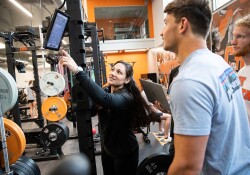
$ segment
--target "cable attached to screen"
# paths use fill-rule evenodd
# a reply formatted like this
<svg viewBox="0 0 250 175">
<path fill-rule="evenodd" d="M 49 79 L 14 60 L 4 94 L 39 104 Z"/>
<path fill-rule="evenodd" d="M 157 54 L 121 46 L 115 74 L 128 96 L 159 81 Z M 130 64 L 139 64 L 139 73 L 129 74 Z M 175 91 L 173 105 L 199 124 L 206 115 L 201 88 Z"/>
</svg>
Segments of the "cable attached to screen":
<svg viewBox="0 0 250 175">
<path fill-rule="evenodd" d="M 66 0 L 64 0 L 62 4 L 58 9 L 62 9 L 65 4 Z"/>
</svg>

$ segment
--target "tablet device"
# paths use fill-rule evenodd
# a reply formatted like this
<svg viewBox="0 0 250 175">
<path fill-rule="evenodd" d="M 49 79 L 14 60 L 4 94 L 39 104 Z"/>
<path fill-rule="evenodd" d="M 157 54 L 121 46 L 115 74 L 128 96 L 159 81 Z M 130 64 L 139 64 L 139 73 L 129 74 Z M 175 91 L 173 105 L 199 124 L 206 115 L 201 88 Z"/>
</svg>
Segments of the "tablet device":
<svg viewBox="0 0 250 175">
<path fill-rule="evenodd" d="M 54 50 L 58 51 L 60 47 L 61 41 L 62 39 L 69 20 L 69 16 L 65 13 L 60 11 L 61 10 L 56 9 L 54 13 L 53 17 L 49 25 L 43 45 L 44 48 L 47 49 Z"/>
<path fill-rule="evenodd" d="M 165 111 L 166 112 L 170 112 L 170 107 L 166 96 L 163 89 L 162 85 L 147 80 L 139 79 L 145 93 L 148 99 L 148 101 L 154 104 L 156 102 L 154 101 L 159 101 L 162 107 Z"/>
</svg>

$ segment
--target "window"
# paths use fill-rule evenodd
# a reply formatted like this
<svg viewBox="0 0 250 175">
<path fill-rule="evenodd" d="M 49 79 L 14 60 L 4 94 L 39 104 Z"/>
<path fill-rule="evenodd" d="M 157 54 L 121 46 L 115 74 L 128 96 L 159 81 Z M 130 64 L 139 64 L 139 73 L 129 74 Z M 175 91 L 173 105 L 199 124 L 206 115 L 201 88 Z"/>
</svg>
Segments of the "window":
<svg viewBox="0 0 250 175">
<path fill-rule="evenodd" d="M 105 40 L 112 40 L 129 39 L 148 38 L 149 36 L 148 17 L 147 6 L 122 6 L 118 7 L 99 7 L 95 8 L 95 20 L 97 24 L 98 29 L 103 29 L 104 31 L 104 36 Z"/>
<path fill-rule="evenodd" d="M 214 11 L 226 4 L 231 1 L 233 0 L 212 0 L 213 4 L 213 11 Z"/>
</svg>

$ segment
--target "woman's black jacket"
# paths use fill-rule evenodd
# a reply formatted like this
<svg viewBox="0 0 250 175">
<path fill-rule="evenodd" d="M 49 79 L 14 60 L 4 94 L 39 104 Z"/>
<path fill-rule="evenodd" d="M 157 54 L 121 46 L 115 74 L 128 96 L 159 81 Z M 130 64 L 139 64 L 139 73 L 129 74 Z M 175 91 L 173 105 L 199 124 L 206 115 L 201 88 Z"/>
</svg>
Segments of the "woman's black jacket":
<svg viewBox="0 0 250 175">
<path fill-rule="evenodd" d="M 138 148 L 138 143 L 133 131 L 131 121 L 132 123 L 132 117 L 134 117 L 134 99 L 132 94 L 128 92 L 125 88 L 118 90 L 113 93 L 109 93 L 104 90 L 88 77 L 84 70 L 76 74 L 76 79 L 78 80 L 80 87 L 82 87 L 92 100 L 97 104 L 101 106 L 101 109 L 99 109 L 98 113 L 100 125 L 101 130 L 100 133 L 102 137 L 102 146 L 110 155 L 115 156 L 126 155 Z"/>
</svg>

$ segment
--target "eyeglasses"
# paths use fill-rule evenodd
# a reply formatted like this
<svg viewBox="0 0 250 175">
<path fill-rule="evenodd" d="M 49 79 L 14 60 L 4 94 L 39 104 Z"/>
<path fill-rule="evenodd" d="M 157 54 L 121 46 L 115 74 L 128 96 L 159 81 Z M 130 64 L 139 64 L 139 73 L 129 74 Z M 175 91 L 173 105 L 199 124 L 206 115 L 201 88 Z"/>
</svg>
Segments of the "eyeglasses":
<svg viewBox="0 0 250 175">
<path fill-rule="evenodd" d="M 236 34 L 238 35 L 233 35 L 232 41 L 233 40 L 244 39 L 249 36 L 250 36 L 249 34 Z"/>
</svg>

